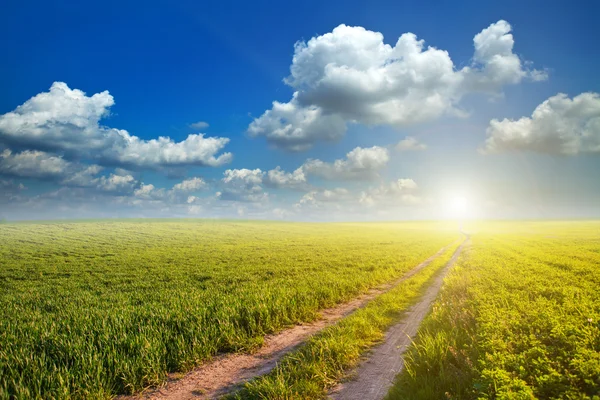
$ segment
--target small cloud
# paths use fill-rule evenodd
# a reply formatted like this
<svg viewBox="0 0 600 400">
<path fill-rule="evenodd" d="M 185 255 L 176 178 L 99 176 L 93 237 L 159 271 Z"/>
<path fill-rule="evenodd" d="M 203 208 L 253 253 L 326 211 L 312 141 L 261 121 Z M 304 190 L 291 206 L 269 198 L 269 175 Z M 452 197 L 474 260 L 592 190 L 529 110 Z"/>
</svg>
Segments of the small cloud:
<svg viewBox="0 0 600 400">
<path fill-rule="evenodd" d="M 402 140 L 395 145 L 395 149 L 398 151 L 422 151 L 427 149 L 427 145 L 418 141 L 415 137 L 407 136 Z"/>
<path fill-rule="evenodd" d="M 205 129 L 209 127 L 209 125 L 207 122 L 203 121 L 199 121 L 194 123 L 189 124 L 189 127 L 199 130 Z"/>
</svg>

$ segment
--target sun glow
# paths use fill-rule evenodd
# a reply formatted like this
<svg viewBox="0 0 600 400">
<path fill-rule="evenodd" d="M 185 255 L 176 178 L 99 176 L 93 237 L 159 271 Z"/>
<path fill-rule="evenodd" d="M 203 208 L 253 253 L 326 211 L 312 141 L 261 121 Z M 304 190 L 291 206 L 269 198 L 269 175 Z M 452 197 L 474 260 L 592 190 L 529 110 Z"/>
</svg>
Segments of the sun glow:
<svg viewBox="0 0 600 400">
<path fill-rule="evenodd" d="M 462 196 L 454 196 L 449 202 L 449 208 L 451 212 L 457 216 L 464 216 L 468 208 L 468 201 L 466 197 Z"/>
<path fill-rule="evenodd" d="M 475 210 L 474 209 L 475 205 L 473 199 L 473 197 L 464 193 L 454 193 L 445 197 L 443 203 L 444 213 L 446 218 L 462 220 L 474 217 Z"/>
</svg>

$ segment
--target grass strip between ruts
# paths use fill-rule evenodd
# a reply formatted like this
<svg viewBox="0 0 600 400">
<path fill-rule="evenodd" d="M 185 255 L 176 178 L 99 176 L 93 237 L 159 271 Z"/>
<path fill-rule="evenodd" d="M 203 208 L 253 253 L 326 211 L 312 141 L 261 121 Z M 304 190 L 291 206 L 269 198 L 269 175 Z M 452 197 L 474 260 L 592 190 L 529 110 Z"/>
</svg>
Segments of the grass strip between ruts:
<svg viewBox="0 0 600 400">
<path fill-rule="evenodd" d="M 382 340 L 387 329 L 399 320 L 408 307 L 415 303 L 423 292 L 447 263 L 461 243 L 456 242 L 424 269 L 414 276 L 402 282 L 392 289 L 376 298 L 364 307 L 314 336 L 298 349 L 285 357 L 272 372 L 246 383 L 242 389 L 228 397 L 232 399 L 308 399 L 325 398 L 329 389 L 346 377 L 349 371 L 359 363 L 361 356 L 370 348 Z"/>
</svg>

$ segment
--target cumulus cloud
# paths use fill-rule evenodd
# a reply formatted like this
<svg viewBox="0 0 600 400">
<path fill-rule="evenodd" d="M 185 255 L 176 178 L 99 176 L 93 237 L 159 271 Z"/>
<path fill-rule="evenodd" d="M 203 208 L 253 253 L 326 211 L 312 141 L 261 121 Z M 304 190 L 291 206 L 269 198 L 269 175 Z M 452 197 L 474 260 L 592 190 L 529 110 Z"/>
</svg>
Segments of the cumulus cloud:
<svg viewBox="0 0 600 400">
<path fill-rule="evenodd" d="M 205 129 L 209 127 L 209 125 L 207 122 L 203 121 L 199 121 L 194 123 L 189 124 L 190 127 L 194 129 L 200 130 Z"/>
<path fill-rule="evenodd" d="M 103 169 L 103 167 L 96 165 L 90 165 L 72 173 L 66 176 L 62 179 L 61 184 L 67 186 L 82 187 L 93 186 L 95 183 L 97 178 L 96 177 Z"/>
<path fill-rule="evenodd" d="M 396 215 L 400 208 L 419 206 L 425 202 L 419 194 L 418 185 L 411 179 L 399 179 L 394 181 L 382 183 L 377 186 L 371 187 L 364 190 L 351 190 L 347 188 L 339 187 L 332 189 L 317 189 L 304 194 L 291 209 L 298 216 L 327 220 L 336 219 L 363 219 L 375 215 Z"/>
<path fill-rule="evenodd" d="M 406 151 L 422 151 L 427 149 L 427 145 L 418 141 L 419 140 L 411 136 L 407 136 L 399 142 L 394 146 L 395 150 L 403 152 Z"/>
<path fill-rule="evenodd" d="M 99 190 L 110 192 L 128 193 L 132 192 L 140 183 L 131 175 L 125 175 L 111 174 L 108 176 L 104 176 L 100 177 L 95 180 L 96 186 Z"/>
<path fill-rule="evenodd" d="M 27 150 L 21 152 L 15 153 L 6 148 L 0 155 L 0 175 L 37 179 L 48 179 L 59 182 L 66 186 L 91 186 L 96 175 L 101 172 L 103 168 L 97 165 L 83 165 L 79 163 L 70 162 L 59 156 L 44 152 Z"/>
<path fill-rule="evenodd" d="M 370 148 L 364 148 L 358 147 L 347 153 L 346 158 L 336 160 L 332 163 L 324 162 L 320 160 L 308 160 L 303 164 L 302 168 L 305 173 L 330 180 L 368 180 L 378 177 L 378 171 L 385 167 L 389 160 L 389 151 L 382 147 L 374 146 Z"/>
<path fill-rule="evenodd" d="M 158 188 L 151 184 L 146 184 L 142 182 L 135 186 L 135 190 L 133 192 L 134 197 L 138 199 L 150 201 L 159 201 L 171 204 L 189 204 L 198 203 L 201 199 L 195 196 L 191 196 L 190 193 L 206 189 L 208 186 L 207 182 L 203 179 L 199 177 L 194 177 L 192 178 L 186 179 L 174 185 L 171 189 L 167 190 L 166 188 Z"/>
<path fill-rule="evenodd" d="M 411 179 L 399 179 L 389 183 L 381 184 L 380 186 L 369 189 L 360 193 L 359 200 L 360 203 L 367 206 L 374 206 L 385 207 L 401 205 L 415 205 L 420 203 L 421 199 L 415 193 L 418 187 L 415 181 Z"/>
<path fill-rule="evenodd" d="M 320 210 L 329 209 L 342 210 L 344 207 L 344 203 L 351 202 L 354 198 L 351 192 L 345 188 L 335 188 L 333 189 L 324 189 L 314 190 L 304 194 L 298 202 L 294 206 L 295 211 Z"/>
<path fill-rule="evenodd" d="M 346 130 L 346 124 L 343 118 L 334 114 L 325 114 L 321 108 L 316 106 L 302 106 L 297 100 L 297 93 L 295 93 L 293 99 L 287 103 L 273 102 L 272 110 L 267 110 L 261 117 L 254 120 L 247 129 L 251 137 L 265 136 L 268 142 L 274 146 L 295 152 L 307 150 L 317 141 L 334 141 L 342 137 Z"/>
<path fill-rule="evenodd" d="M 336 202 L 349 199 L 351 193 L 348 189 L 344 188 L 335 188 L 333 189 L 324 189 L 317 191 L 312 191 L 306 194 L 301 198 L 300 203 L 305 204 L 309 203 L 324 202 Z"/>
<path fill-rule="evenodd" d="M 474 65 L 461 70 L 465 78 L 465 90 L 489 91 L 494 92 L 502 85 L 519 83 L 523 78 L 529 78 L 533 81 L 542 81 L 548 78 L 546 71 L 525 69 L 521 60 L 517 55 L 513 53 L 514 41 L 513 37 L 510 33 L 512 29 L 508 22 L 501 20 L 485 29 L 473 38 L 475 50 L 473 59 Z"/>
<path fill-rule="evenodd" d="M 287 103 L 274 102 L 273 107 L 251 123 L 248 129 L 250 136 L 263 136 L 274 146 L 293 151 L 306 150 L 319 141 L 338 140 L 345 132 L 347 122 L 371 125 L 390 125 L 398 128 L 435 119 L 445 114 L 464 115 L 457 105 L 465 94 L 476 92 L 496 92 L 504 85 L 517 83 L 526 78 L 537 81 L 545 78 L 543 71 L 529 70 L 513 51 L 514 42 L 509 24 L 502 20 L 491 25 L 474 37 L 475 50 L 472 65 L 457 70 L 447 51 L 425 46 L 413 33 L 402 34 L 394 46 L 384 43 L 382 34 L 359 27 L 340 25 L 331 32 L 296 44 L 289 77 L 284 82 L 295 90 L 292 99 Z"/>
<path fill-rule="evenodd" d="M 202 178 L 198 177 L 187 179 L 173 186 L 173 190 L 178 191 L 184 192 L 188 192 L 197 191 L 206 188 L 207 184 Z"/>
<path fill-rule="evenodd" d="M 134 196 L 140 198 L 145 199 L 162 198 L 165 190 L 158 189 L 152 184 L 142 184 L 134 191 Z"/>
<path fill-rule="evenodd" d="M 65 175 L 70 167 L 71 163 L 58 156 L 53 156 L 47 153 L 39 151 L 25 151 L 18 153 L 13 153 L 10 149 L 5 149 L 0 155 L 0 174 L 22 177 L 34 178 L 57 177 L 61 177 Z"/>
<path fill-rule="evenodd" d="M 583 93 L 571 99 L 565 94 L 558 94 L 547 99 L 542 104 L 538 105 L 530 117 L 523 117 L 517 120 L 507 119 L 499 120 L 495 119 L 491 120 L 487 132 L 488 137 L 482 150 L 486 153 L 490 153 L 510 151 L 529 151 L 550 154 L 575 155 L 581 153 L 600 153 L 600 95 L 596 93 Z"/>
<path fill-rule="evenodd" d="M 232 158 L 231 152 L 219 154 L 228 142 L 228 138 L 207 138 L 202 134 L 189 135 L 184 141 L 176 142 L 167 137 L 145 140 L 130 134 L 126 131 L 100 125 L 100 120 L 110 114 L 109 108 L 115 103 L 113 97 L 106 91 L 89 96 L 77 89 L 70 89 L 65 83 L 55 82 L 48 92 L 41 93 L 28 100 L 13 111 L 0 116 L 0 140 L 32 150 L 62 152 L 66 156 L 83 157 L 97 160 L 100 164 L 128 166 L 134 168 L 143 168 L 156 169 L 166 167 L 189 165 L 210 166 L 219 166 L 230 162 Z"/>
<path fill-rule="evenodd" d="M 264 179 L 265 185 L 275 188 L 306 189 L 307 185 L 307 181 L 306 176 L 302 167 L 298 168 L 290 173 L 286 172 L 278 166 L 276 168 L 269 171 Z"/>
<path fill-rule="evenodd" d="M 263 182 L 264 172 L 259 169 L 249 170 L 251 169 L 229 169 L 224 172 L 224 176 L 221 181 L 223 188 L 220 192 L 217 192 L 216 197 L 221 200 L 248 202 L 257 202 L 264 201 L 268 198 L 268 194 L 263 191 L 262 182 Z"/>
</svg>

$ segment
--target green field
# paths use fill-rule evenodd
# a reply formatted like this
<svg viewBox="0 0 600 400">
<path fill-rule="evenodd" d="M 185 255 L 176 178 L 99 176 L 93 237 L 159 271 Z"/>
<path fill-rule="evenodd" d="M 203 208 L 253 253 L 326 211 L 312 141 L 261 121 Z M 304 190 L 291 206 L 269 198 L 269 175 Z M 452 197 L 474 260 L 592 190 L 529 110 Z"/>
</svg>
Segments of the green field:
<svg viewBox="0 0 600 400">
<path fill-rule="evenodd" d="M 449 277 L 430 316 L 423 323 L 417 340 L 407 354 L 405 371 L 400 377 L 387 399 L 600 399 L 600 222 L 576 222 L 498 223 L 471 225 L 472 247 Z"/>
<path fill-rule="evenodd" d="M 433 223 L 333 224 L 207 221 L 181 221 L 97 221 L 66 223 L 1 224 L 0 232 L 0 398 L 108 398 L 120 393 L 132 393 L 165 380 L 167 372 L 188 370 L 220 352 L 245 351 L 260 345 L 265 334 L 277 331 L 292 324 L 316 318 L 320 309 L 352 298 L 374 286 L 396 278 L 460 237 L 454 225 Z"/>
<path fill-rule="evenodd" d="M 316 319 L 320 310 L 351 299 L 373 287 L 394 280 L 447 245 L 447 250 L 425 269 L 373 300 L 364 308 L 320 332 L 282 360 L 274 371 L 250 382 L 230 397 L 241 399 L 304 399 L 325 398 L 329 389 L 348 376 L 368 349 L 382 339 L 386 329 L 400 318 L 408 306 L 416 301 L 462 240 L 455 224 L 430 222 L 322 224 L 194 220 L 120 221 L 0 224 L 0 398 L 111 398 L 118 394 L 134 393 L 165 381 L 168 372 L 187 371 L 220 353 L 254 350 L 262 343 L 264 336 L 297 323 Z M 388 395 L 388 399 L 599 399 L 600 390 L 600 222 L 494 222 L 466 224 L 471 241 L 447 279 L 430 315 L 424 321 L 415 342 L 406 355 L 406 368 Z"/>
</svg>

